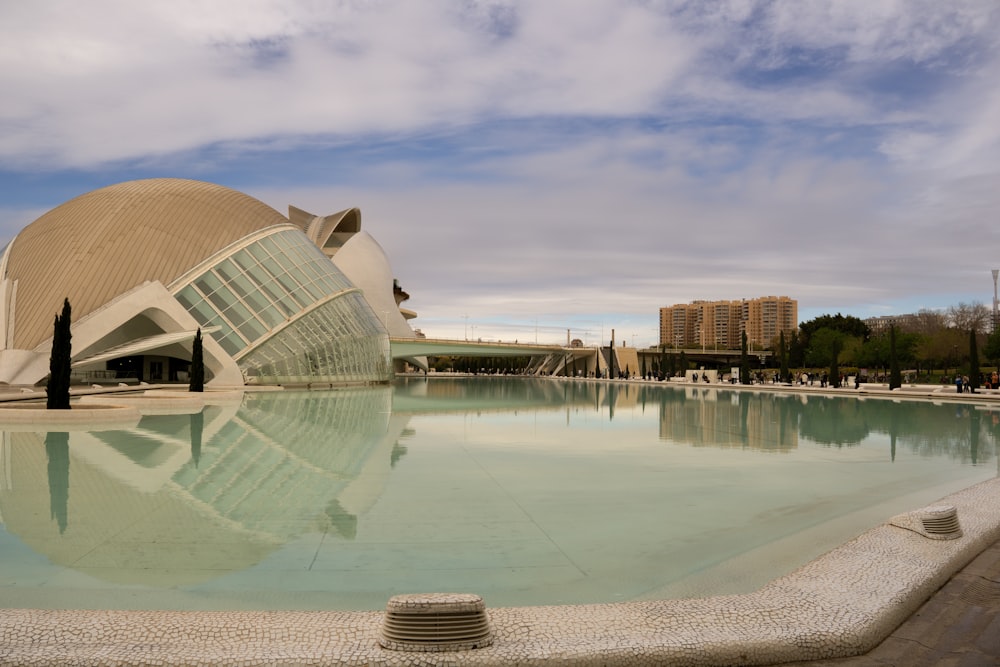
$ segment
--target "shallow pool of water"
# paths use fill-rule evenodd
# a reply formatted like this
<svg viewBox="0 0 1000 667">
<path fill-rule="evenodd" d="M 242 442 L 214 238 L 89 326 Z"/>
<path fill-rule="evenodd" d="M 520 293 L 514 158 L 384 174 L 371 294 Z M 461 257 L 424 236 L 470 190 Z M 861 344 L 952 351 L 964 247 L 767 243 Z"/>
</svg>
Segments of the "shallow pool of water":
<svg viewBox="0 0 1000 667">
<path fill-rule="evenodd" d="M 393 387 L 349 390 L 249 393 L 241 404 L 212 405 L 195 414 L 146 415 L 134 429 L 93 432 L 5 432 L 0 447 L 0 605 L 7 607 L 157 609 L 382 609 L 391 594 L 450 591 L 479 593 L 490 606 L 581 603 L 748 592 L 900 512 L 915 509 L 997 473 L 998 412 L 971 406 L 626 384 L 497 378 L 404 380 Z"/>
</svg>

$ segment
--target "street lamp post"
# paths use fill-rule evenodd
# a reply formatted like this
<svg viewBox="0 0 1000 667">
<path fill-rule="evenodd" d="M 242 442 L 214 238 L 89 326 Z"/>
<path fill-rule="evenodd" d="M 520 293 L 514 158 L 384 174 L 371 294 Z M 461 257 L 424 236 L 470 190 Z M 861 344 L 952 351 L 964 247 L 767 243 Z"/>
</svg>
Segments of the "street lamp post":
<svg viewBox="0 0 1000 667">
<path fill-rule="evenodd" d="M 992 275 L 994 286 L 993 311 L 993 331 L 996 332 L 998 325 L 998 290 L 997 292 L 998 275 L 1000 275 L 1000 270 L 996 269 L 992 269 Z"/>
</svg>

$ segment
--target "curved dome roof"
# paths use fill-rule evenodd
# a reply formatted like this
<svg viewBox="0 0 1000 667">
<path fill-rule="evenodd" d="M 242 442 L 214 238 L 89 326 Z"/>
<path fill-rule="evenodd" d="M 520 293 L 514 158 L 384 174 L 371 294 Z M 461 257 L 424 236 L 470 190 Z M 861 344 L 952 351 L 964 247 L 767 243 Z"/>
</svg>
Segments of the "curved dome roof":
<svg viewBox="0 0 1000 667">
<path fill-rule="evenodd" d="M 257 230 L 289 222 L 282 214 L 253 197 L 219 185 L 183 179 L 152 179 L 120 183 L 84 194 L 53 209 L 30 224 L 14 239 L 7 255 L 6 278 L 18 281 L 16 293 L 13 348 L 32 349 L 51 335 L 54 316 L 61 310 L 64 297 L 70 300 L 75 321 L 123 293 L 147 281 L 159 281 L 166 285 L 222 248 Z"/>
</svg>

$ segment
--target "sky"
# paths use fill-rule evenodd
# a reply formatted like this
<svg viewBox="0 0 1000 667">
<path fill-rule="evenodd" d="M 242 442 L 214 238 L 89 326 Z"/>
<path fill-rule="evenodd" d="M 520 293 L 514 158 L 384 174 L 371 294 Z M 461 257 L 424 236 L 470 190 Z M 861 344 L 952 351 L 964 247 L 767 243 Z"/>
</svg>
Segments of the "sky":
<svg viewBox="0 0 1000 667">
<path fill-rule="evenodd" d="M 430 337 L 564 342 L 568 335 L 593 344 L 615 340 L 642 346 L 657 343 L 659 307 L 695 301 L 788 296 L 798 301 L 800 321 L 835 312 L 862 318 L 994 301 L 993 269 L 1000 268 L 1000 8 L 996 0 L 242 0 L 34 0 L 1 0 L 0 16 L 0 245 L 47 210 L 90 190 L 135 178 L 180 177 L 213 182 L 248 193 L 286 214 L 290 204 L 321 216 L 354 206 L 362 210 L 362 226 L 383 246 L 418 318 L 411 323 Z"/>
</svg>

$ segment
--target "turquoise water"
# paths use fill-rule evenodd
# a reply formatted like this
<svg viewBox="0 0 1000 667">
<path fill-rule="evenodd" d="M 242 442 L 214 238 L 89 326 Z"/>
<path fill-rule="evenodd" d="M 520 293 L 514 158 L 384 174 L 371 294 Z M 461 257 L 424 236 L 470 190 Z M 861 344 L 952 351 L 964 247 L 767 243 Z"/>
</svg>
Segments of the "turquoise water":
<svg viewBox="0 0 1000 667">
<path fill-rule="evenodd" d="M 137 427 L 118 431 L 55 433 L 5 432 L 0 447 L 0 605 L 7 607 L 155 609 L 382 609 L 391 594 L 452 591 L 480 593 L 490 606 L 581 603 L 748 592 L 900 512 L 930 504 L 945 495 L 996 475 L 1000 413 L 980 407 L 674 387 L 501 378 L 404 380 L 392 388 L 248 393 L 242 403 L 206 407 L 200 413 L 144 416 Z"/>
</svg>

